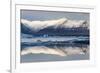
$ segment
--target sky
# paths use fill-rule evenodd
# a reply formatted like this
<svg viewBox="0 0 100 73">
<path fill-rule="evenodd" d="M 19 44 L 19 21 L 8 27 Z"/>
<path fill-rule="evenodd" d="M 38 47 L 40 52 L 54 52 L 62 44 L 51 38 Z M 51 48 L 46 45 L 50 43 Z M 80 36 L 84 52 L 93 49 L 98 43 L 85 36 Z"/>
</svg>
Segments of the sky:
<svg viewBox="0 0 100 73">
<path fill-rule="evenodd" d="M 84 13 L 80 12 L 82 13 L 78 12 L 66 12 L 56 11 L 58 12 L 54 11 L 47 11 L 33 10 L 21 10 L 21 19 L 24 19 L 32 21 L 40 21 L 44 20 L 42 21 L 46 20 L 50 20 L 63 18 L 67 18 L 71 20 L 85 20 L 89 21 L 89 13 Z"/>
</svg>

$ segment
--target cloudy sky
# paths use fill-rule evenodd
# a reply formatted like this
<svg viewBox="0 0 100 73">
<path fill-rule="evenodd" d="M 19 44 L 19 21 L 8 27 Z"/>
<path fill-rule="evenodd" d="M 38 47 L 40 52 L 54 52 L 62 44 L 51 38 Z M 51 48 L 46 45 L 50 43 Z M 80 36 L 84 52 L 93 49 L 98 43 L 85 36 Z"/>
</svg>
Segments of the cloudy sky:
<svg viewBox="0 0 100 73">
<path fill-rule="evenodd" d="M 62 18 L 68 18 L 70 20 L 85 20 L 89 21 L 89 13 L 85 13 L 73 12 L 62 12 L 50 11 L 46 11 L 32 10 L 21 10 L 21 19 L 27 19 L 25 20 L 35 21 L 40 20 L 38 21 L 44 20 L 42 21 L 46 20 L 50 20 Z"/>
</svg>

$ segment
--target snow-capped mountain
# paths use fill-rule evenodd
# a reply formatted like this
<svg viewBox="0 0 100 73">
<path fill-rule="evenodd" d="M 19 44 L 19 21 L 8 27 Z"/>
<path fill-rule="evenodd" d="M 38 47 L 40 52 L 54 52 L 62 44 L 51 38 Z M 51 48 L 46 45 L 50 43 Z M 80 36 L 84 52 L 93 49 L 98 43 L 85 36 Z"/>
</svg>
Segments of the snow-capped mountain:
<svg viewBox="0 0 100 73">
<path fill-rule="evenodd" d="M 31 21 L 23 19 L 21 19 L 21 32 L 24 33 L 32 34 L 37 35 L 41 35 L 45 34 L 52 35 L 89 35 L 89 25 L 88 21 L 84 20 L 70 20 L 66 18 L 62 18 L 60 19 L 53 20 L 39 21 Z"/>
</svg>

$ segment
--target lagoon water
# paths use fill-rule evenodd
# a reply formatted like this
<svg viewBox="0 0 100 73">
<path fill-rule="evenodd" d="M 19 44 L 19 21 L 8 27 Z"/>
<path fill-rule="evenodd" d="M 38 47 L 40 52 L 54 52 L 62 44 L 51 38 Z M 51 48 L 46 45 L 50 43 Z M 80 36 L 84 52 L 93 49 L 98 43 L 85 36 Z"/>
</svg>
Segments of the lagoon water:
<svg viewBox="0 0 100 73">
<path fill-rule="evenodd" d="M 58 36 L 54 37 L 25 37 L 21 39 L 21 63 L 37 62 L 46 62 L 51 61 L 49 62 L 54 61 L 66 61 L 81 60 L 89 60 L 89 37 L 87 36 L 67 36 L 61 37 Z"/>
</svg>

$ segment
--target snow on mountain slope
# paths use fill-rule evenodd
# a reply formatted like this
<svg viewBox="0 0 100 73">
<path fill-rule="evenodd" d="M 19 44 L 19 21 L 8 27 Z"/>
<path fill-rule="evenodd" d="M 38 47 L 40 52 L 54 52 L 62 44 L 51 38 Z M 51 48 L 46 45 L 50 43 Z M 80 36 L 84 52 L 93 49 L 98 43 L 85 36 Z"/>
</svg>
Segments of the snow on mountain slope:
<svg viewBox="0 0 100 73">
<path fill-rule="evenodd" d="M 85 28 L 89 29 L 89 25 L 88 21 L 84 20 L 70 20 L 66 18 L 62 18 L 53 20 L 37 21 L 30 21 L 25 19 L 21 19 L 21 23 L 27 27 L 34 31 L 38 31 L 48 27 L 53 26 L 55 29 L 59 27 L 70 28 L 84 27 L 87 27 Z"/>
</svg>

